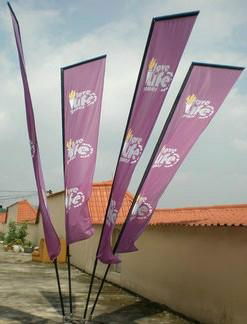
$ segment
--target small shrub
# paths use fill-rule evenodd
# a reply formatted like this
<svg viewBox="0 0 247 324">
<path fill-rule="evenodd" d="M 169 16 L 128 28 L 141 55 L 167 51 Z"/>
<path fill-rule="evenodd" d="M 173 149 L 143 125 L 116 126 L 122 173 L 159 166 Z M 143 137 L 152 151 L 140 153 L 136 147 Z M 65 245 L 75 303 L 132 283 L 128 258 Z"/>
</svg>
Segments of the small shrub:
<svg viewBox="0 0 247 324">
<path fill-rule="evenodd" d="M 25 242 L 26 242 L 27 230 L 27 225 L 26 223 L 19 225 L 17 225 L 14 221 L 10 221 L 8 227 L 8 231 L 6 235 L 4 237 L 4 244 L 9 245 L 11 246 L 15 244 L 24 246 Z"/>
<path fill-rule="evenodd" d="M 8 227 L 8 231 L 6 235 L 5 234 L 4 244 L 8 245 L 12 245 L 15 244 L 15 240 L 17 239 L 17 227 L 15 222 L 14 221 L 10 221 Z"/>
<path fill-rule="evenodd" d="M 26 238 L 27 234 L 27 224 L 25 223 L 23 224 L 22 224 L 19 226 L 18 227 L 17 234 L 17 238 L 20 242 L 21 245 L 24 245 L 25 243 Z"/>
</svg>

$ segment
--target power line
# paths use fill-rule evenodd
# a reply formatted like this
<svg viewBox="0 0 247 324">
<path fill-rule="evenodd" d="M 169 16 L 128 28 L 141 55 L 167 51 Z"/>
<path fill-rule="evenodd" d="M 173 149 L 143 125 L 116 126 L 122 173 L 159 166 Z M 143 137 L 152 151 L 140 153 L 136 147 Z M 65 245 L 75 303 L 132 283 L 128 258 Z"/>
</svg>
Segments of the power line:
<svg viewBox="0 0 247 324">
<path fill-rule="evenodd" d="M 34 193 L 37 191 L 29 190 L 0 190 L 0 192 L 9 193 L 7 192 L 18 193 Z"/>
<path fill-rule="evenodd" d="M 8 195 L 2 196 L 0 194 L 0 201 L 7 201 L 11 200 L 20 199 L 29 198 L 37 195 L 37 193 L 32 193 L 34 194 L 17 195 L 13 195 L 15 196 Z"/>
<path fill-rule="evenodd" d="M 23 198 L 32 197 L 36 195 L 22 195 L 20 196 L 0 196 L 0 200 L 9 200 Z"/>
</svg>

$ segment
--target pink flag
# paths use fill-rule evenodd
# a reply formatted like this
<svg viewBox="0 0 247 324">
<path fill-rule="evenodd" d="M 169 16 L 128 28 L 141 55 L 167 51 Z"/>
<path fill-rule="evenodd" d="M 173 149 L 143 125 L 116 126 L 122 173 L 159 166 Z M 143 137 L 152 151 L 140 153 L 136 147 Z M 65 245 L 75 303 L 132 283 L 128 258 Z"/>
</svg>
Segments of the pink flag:
<svg viewBox="0 0 247 324">
<path fill-rule="evenodd" d="M 192 12 L 183 14 L 154 18 L 152 22 L 149 35 L 140 70 L 128 120 L 115 174 L 112 188 L 106 213 L 106 216 L 97 254 L 97 258 L 104 263 L 115 263 L 119 262 L 118 258 L 112 254 L 111 237 L 115 224 L 116 218 L 136 165 L 141 156 L 157 118 L 169 88 L 173 79 L 178 65 L 196 19 L 198 12 Z"/>
<path fill-rule="evenodd" d="M 93 177 L 95 168 L 99 128 L 103 88 L 106 56 L 102 56 L 81 63 L 66 67 L 61 70 L 62 88 L 62 107 L 63 129 L 64 153 L 64 173 L 65 177 L 66 207 L 66 235 L 68 244 L 89 238 L 94 232 L 91 221 L 87 203 L 91 193 Z"/>
<path fill-rule="evenodd" d="M 136 251 L 135 242 L 142 233 L 149 222 L 155 208 L 161 196 L 192 147 L 216 113 L 234 84 L 242 71 L 242 68 L 215 65 L 198 63 L 193 63 L 189 71 L 178 96 L 171 111 L 168 121 L 165 125 L 155 149 L 150 165 L 150 169 L 145 171 L 146 177 L 137 197 L 133 202 L 116 251 L 120 253 Z"/>
<path fill-rule="evenodd" d="M 59 255 L 60 249 L 60 242 L 58 237 L 52 224 L 47 206 L 46 192 L 45 187 L 41 165 L 38 143 L 36 133 L 34 116 L 30 92 L 28 82 L 25 66 L 24 56 L 23 51 L 20 32 L 19 25 L 16 17 L 9 3 L 8 4 L 11 15 L 14 32 L 15 36 L 19 59 L 20 67 L 24 90 L 24 94 L 26 110 L 26 115 L 28 131 L 29 138 L 34 171 L 35 175 L 37 189 L 38 193 L 39 203 L 39 207 L 42 218 L 45 239 L 49 256 L 52 261 Z"/>
</svg>

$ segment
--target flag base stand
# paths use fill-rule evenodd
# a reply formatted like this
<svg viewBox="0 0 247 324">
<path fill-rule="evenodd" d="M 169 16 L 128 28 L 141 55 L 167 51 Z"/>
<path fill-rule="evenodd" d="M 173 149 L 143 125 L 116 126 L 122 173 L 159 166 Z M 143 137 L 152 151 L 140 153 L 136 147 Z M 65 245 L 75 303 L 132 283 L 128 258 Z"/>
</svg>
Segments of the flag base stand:
<svg viewBox="0 0 247 324">
<path fill-rule="evenodd" d="M 63 324 L 68 324 L 72 323 L 72 319 L 71 321 L 70 316 L 65 316 L 67 315 L 63 316 Z"/>
<path fill-rule="evenodd" d="M 104 324 L 104 322 L 101 322 L 90 319 L 86 320 L 87 319 L 83 320 L 82 320 L 79 322 L 76 323 L 87 324 Z"/>
<path fill-rule="evenodd" d="M 105 324 L 102 322 L 100 322 L 96 320 L 90 319 L 82 319 L 80 320 L 72 319 L 72 317 L 68 316 L 64 316 L 63 319 L 63 324 Z"/>
<path fill-rule="evenodd" d="M 65 315 L 63 318 L 63 324 L 69 324 L 74 323 L 73 320 L 73 314 L 69 314 L 71 315 Z"/>
</svg>

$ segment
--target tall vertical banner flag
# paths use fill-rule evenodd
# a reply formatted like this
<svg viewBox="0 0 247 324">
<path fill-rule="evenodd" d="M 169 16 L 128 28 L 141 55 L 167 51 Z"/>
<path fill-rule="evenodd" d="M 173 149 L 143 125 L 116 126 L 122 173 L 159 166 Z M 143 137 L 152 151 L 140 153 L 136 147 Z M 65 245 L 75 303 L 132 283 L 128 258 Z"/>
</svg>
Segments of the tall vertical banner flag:
<svg viewBox="0 0 247 324">
<path fill-rule="evenodd" d="M 170 120 L 168 126 L 165 125 L 154 152 L 153 161 L 137 197 L 131 208 L 125 224 L 123 232 L 116 251 L 120 253 L 136 251 L 135 242 L 147 226 L 160 198 L 190 150 L 212 119 L 220 107 L 229 92 L 239 76 L 243 68 L 197 63 L 192 63 L 191 67 L 187 75 L 180 91 L 169 116 Z"/>
<path fill-rule="evenodd" d="M 102 56 L 87 61 L 66 67 L 61 69 L 62 93 L 62 110 L 63 130 L 64 152 L 64 169 L 65 191 L 66 236 L 68 244 L 89 238 L 94 233 L 87 203 L 91 193 L 92 187 L 93 176 L 95 168 L 100 118 L 103 89 L 106 56 Z"/>
<path fill-rule="evenodd" d="M 152 22 L 141 66 L 133 99 L 122 145 L 115 173 L 104 225 L 97 254 L 97 258 L 104 263 L 116 263 L 120 260 L 112 254 L 111 239 L 112 232 L 115 225 L 116 218 L 136 165 L 141 156 L 157 118 L 178 66 L 181 57 L 189 37 L 199 11 L 188 13 L 154 18 Z"/>
<path fill-rule="evenodd" d="M 23 51 L 20 32 L 19 25 L 16 17 L 9 3 L 8 4 L 11 15 L 19 59 L 21 74 L 23 83 L 25 103 L 26 109 L 26 117 L 27 121 L 28 133 L 29 138 L 34 171 L 39 201 L 39 207 L 42 218 L 45 239 L 49 256 L 51 260 L 55 260 L 59 254 L 60 250 L 60 242 L 58 237 L 52 224 L 47 205 L 46 193 L 43 175 L 41 165 L 40 156 L 36 132 L 34 115 L 30 92 L 28 82 L 25 66 L 24 56 Z"/>
</svg>

